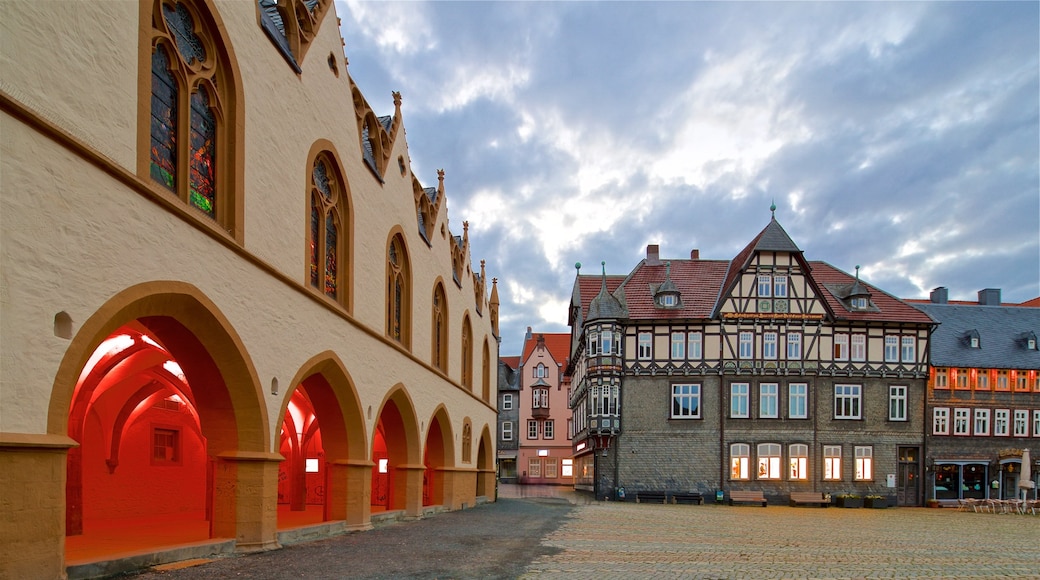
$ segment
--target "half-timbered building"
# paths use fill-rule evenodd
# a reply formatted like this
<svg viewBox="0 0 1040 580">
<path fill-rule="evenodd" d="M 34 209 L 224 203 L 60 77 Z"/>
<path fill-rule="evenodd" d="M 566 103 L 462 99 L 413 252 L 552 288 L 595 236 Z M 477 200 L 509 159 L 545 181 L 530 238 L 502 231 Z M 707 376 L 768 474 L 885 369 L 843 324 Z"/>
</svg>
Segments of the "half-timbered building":
<svg viewBox="0 0 1040 580">
<path fill-rule="evenodd" d="M 902 505 L 917 505 L 922 499 L 923 399 L 928 370 L 927 345 L 933 321 L 922 312 L 853 275 L 822 261 L 808 261 L 775 218 L 732 260 L 701 260 L 696 249 L 686 259 L 662 260 L 655 244 L 627 276 L 583 275 L 578 268 L 568 317 L 572 330 L 572 393 L 576 485 L 604 497 L 635 497 L 639 492 L 694 492 L 714 498 L 716 492 L 759 491 L 771 501 L 785 501 L 793 491 L 887 495 Z"/>
</svg>

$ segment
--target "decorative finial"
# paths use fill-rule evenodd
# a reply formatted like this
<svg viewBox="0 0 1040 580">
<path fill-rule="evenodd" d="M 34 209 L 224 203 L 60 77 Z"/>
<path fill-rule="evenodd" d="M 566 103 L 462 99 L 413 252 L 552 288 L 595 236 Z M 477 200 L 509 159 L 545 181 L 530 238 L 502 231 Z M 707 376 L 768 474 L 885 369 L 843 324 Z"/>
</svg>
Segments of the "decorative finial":
<svg viewBox="0 0 1040 580">
<path fill-rule="evenodd" d="M 771 216 L 774 220 L 775 218 L 775 212 L 776 210 L 775 199 L 773 199 L 770 206 Z"/>
<path fill-rule="evenodd" d="M 575 265 L 576 270 L 580 273 L 580 270 L 582 266 L 581 262 L 579 261 L 580 262 L 576 262 Z"/>
<path fill-rule="evenodd" d="M 856 279 L 858 282 L 859 278 L 859 271 L 861 266 L 857 264 L 855 267 L 856 273 Z"/>
<path fill-rule="evenodd" d="M 605 275 L 605 261 L 601 261 L 602 273 L 604 277 Z"/>
</svg>

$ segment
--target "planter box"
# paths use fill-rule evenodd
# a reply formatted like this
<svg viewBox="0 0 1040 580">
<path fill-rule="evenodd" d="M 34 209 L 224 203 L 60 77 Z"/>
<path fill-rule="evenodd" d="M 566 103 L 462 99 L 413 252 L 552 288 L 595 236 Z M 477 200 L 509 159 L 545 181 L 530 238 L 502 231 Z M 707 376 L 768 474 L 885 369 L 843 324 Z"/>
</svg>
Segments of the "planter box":
<svg viewBox="0 0 1040 580">
<path fill-rule="evenodd" d="M 852 508 L 859 508 L 863 507 L 863 498 L 844 498 L 838 497 L 837 502 L 839 507 Z"/>
<path fill-rule="evenodd" d="M 864 498 L 864 507 L 869 508 L 877 509 L 881 509 L 889 507 L 887 498 L 881 498 L 877 499 L 869 498 Z"/>
</svg>

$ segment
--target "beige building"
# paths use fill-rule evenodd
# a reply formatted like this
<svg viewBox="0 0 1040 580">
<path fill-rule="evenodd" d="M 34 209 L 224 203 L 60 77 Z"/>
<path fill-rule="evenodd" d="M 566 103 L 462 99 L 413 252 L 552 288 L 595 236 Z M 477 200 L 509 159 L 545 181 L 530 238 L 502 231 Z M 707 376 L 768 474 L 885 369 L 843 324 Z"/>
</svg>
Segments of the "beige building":
<svg viewBox="0 0 1040 580">
<path fill-rule="evenodd" d="M 419 518 L 438 509 L 460 509 L 494 497 L 495 420 L 498 298 L 482 267 L 473 270 L 466 223 L 449 225 L 443 171 L 429 188 L 411 170 L 399 94 L 382 96 L 393 115 L 379 116 L 349 76 L 332 0 L 295 0 L 284 10 L 271 0 L 154 0 L 138 2 L 0 2 L 0 224 L 0 578 L 58 578 L 85 574 L 76 566 L 120 560 L 125 551 L 157 549 L 157 545 L 201 545 L 203 552 L 276 548 L 290 531 L 312 536 L 370 528 L 373 517 Z"/>
</svg>

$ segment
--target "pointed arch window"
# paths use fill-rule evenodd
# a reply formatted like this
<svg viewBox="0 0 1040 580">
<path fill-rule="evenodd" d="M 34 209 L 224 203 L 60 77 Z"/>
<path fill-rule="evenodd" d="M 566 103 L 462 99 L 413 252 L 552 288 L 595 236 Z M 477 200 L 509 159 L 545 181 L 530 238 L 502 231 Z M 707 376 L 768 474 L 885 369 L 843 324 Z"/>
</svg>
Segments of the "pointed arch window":
<svg viewBox="0 0 1040 580">
<path fill-rule="evenodd" d="M 231 173 L 233 153 L 229 128 L 234 124 L 234 102 L 229 60 L 214 32 L 215 26 L 206 9 L 189 0 L 160 0 L 152 14 L 148 41 L 151 75 L 148 115 L 149 141 L 145 172 L 154 181 L 174 194 L 189 206 L 216 221 L 227 231 L 235 231 L 235 189 Z"/>
<path fill-rule="evenodd" d="M 488 340 L 485 338 L 483 345 L 482 368 L 482 399 L 486 402 L 490 402 L 490 386 L 491 382 L 490 363 L 490 349 Z"/>
<path fill-rule="evenodd" d="M 468 389 L 472 390 L 473 384 L 473 348 L 472 331 L 469 317 L 467 313 L 463 320 L 462 333 L 462 356 L 461 360 L 462 368 L 462 385 Z"/>
<path fill-rule="evenodd" d="M 346 304 L 348 274 L 347 246 L 349 239 L 349 206 L 346 185 L 334 159 L 328 152 L 320 152 L 310 166 L 310 189 L 309 193 L 310 223 L 308 240 L 309 250 L 309 282 L 311 286 L 333 299 Z"/>
<path fill-rule="evenodd" d="M 410 267 L 403 240 L 400 233 L 392 237 L 388 245 L 387 254 L 387 310 L 386 314 L 387 322 L 387 336 L 410 348 Z"/>
<path fill-rule="evenodd" d="M 434 365 L 445 373 L 448 371 L 448 306 L 443 285 L 439 281 L 435 287 L 433 296 L 432 321 L 432 356 Z"/>
</svg>

